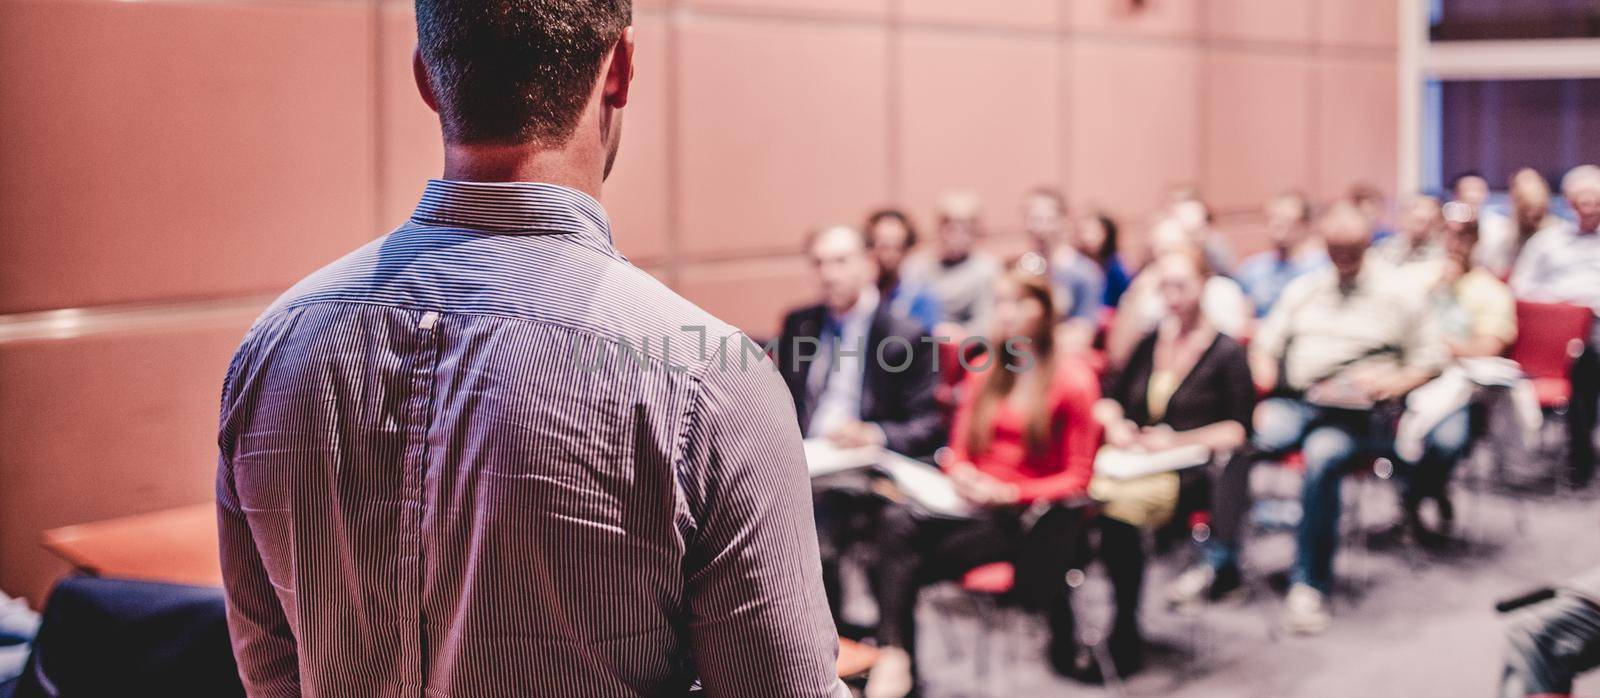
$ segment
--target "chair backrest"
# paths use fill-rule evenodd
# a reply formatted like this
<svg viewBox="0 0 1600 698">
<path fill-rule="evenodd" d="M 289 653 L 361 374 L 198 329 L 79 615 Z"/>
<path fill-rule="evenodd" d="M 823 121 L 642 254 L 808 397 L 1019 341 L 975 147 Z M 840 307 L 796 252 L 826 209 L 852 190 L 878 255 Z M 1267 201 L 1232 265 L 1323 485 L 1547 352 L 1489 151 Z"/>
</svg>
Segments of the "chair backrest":
<svg viewBox="0 0 1600 698">
<path fill-rule="evenodd" d="M 30 659 L 15 693 L 16 698 L 43 696 L 244 696 L 226 625 L 225 604 L 222 589 L 85 577 L 71 577 L 58 584 L 49 599 Z"/>
<path fill-rule="evenodd" d="M 1540 303 L 1518 300 L 1516 307 L 1518 337 L 1507 353 L 1507 357 L 1518 362 L 1526 374 L 1533 378 L 1567 378 L 1575 356 L 1572 351 L 1575 342 L 1582 342 L 1587 338 L 1594 320 L 1594 312 L 1586 307 L 1560 303 Z"/>
</svg>

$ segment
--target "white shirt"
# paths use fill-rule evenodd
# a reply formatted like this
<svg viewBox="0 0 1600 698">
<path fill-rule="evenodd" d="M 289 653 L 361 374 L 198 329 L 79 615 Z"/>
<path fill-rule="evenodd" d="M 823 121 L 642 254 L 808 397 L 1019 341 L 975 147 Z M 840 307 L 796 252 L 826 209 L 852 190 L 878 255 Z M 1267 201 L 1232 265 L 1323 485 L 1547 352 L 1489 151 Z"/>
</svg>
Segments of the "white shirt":
<svg viewBox="0 0 1600 698">
<path fill-rule="evenodd" d="M 821 391 L 808 426 L 807 438 L 821 438 L 842 425 L 860 419 L 861 390 L 866 361 L 874 360 L 873 349 L 867 345 L 872 320 L 880 300 L 878 291 L 870 287 L 863 291 L 855 304 L 841 317 L 829 317 L 840 326 L 837 341 L 824 330 L 824 336 L 820 338 L 819 357 L 811 363 L 807 384 L 814 390 L 821 385 Z"/>
<path fill-rule="evenodd" d="M 1510 285 L 1517 298 L 1538 302 L 1560 302 L 1588 306 L 1600 314 L 1600 231 L 1579 232 L 1574 224 L 1566 223 L 1541 230 L 1527 241 L 1510 278 Z M 1591 342 L 1600 342 L 1600 322 L 1596 324 L 1591 336 Z"/>
</svg>

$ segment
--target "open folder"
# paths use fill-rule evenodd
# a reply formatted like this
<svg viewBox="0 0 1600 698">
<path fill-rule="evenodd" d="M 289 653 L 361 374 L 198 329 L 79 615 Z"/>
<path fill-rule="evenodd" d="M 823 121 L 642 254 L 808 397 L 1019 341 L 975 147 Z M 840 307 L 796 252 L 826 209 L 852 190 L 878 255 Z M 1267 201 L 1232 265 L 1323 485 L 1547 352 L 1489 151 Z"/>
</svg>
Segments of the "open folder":
<svg viewBox="0 0 1600 698">
<path fill-rule="evenodd" d="M 1119 480 L 1127 480 L 1158 473 L 1177 471 L 1206 464 L 1210 461 L 1211 451 L 1204 446 L 1191 445 L 1176 448 L 1153 451 L 1136 451 L 1104 446 L 1097 452 L 1094 468 L 1097 475 Z"/>
<path fill-rule="evenodd" d="M 803 442 L 810 475 L 814 478 L 854 470 L 872 470 L 889 478 L 904 496 L 930 513 L 938 516 L 969 518 L 976 513 L 969 503 L 959 495 L 950 480 L 936 467 L 879 447 L 839 448 L 823 440 L 809 439 Z"/>
</svg>

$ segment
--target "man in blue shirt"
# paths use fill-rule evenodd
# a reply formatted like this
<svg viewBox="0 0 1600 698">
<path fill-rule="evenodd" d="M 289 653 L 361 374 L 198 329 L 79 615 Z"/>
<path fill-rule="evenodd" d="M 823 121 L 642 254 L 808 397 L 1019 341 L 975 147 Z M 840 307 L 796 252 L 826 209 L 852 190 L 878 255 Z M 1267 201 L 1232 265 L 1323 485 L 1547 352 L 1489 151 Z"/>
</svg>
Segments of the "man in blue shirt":
<svg viewBox="0 0 1600 698">
<path fill-rule="evenodd" d="M 1106 281 L 1104 272 L 1096 262 L 1078 250 L 1070 236 L 1077 234 L 1066 225 L 1067 207 L 1061 193 L 1046 187 L 1039 187 L 1029 192 L 1023 201 L 1024 227 L 1040 255 L 1049 260 L 1051 279 L 1061 312 L 1062 332 L 1059 336 L 1070 349 L 1089 348 L 1098 332 Z"/>
<path fill-rule="evenodd" d="M 1309 272 L 1326 266 L 1330 262 L 1321 242 L 1313 233 L 1311 225 L 1311 205 L 1302 192 L 1287 191 L 1272 198 L 1264 208 L 1272 244 L 1271 249 L 1251 256 L 1242 263 L 1237 272 L 1237 279 L 1255 306 L 1257 317 L 1265 317 L 1291 281 Z"/>
</svg>

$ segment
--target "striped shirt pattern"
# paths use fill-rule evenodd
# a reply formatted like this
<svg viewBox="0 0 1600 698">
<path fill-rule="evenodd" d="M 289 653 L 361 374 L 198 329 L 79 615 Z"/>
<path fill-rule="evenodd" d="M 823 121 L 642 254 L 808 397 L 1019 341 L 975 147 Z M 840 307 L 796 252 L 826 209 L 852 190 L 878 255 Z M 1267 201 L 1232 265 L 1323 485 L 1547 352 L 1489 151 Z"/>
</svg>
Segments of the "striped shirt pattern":
<svg viewBox="0 0 1600 698">
<path fill-rule="evenodd" d="M 217 497 L 230 630 L 243 681 L 252 696 L 671 696 L 698 690 L 713 696 L 846 696 L 835 675 L 836 638 L 824 598 L 804 459 L 791 400 L 771 363 L 703 348 L 744 338 L 628 263 L 612 246 L 606 213 L 594 199 L 568 188 L 532 183 L 460 183 L 435 180 L 408 223 L 303 280 L 272 305 L 249 331 L 228 370 L 221 405 Z"/>
</svg>

